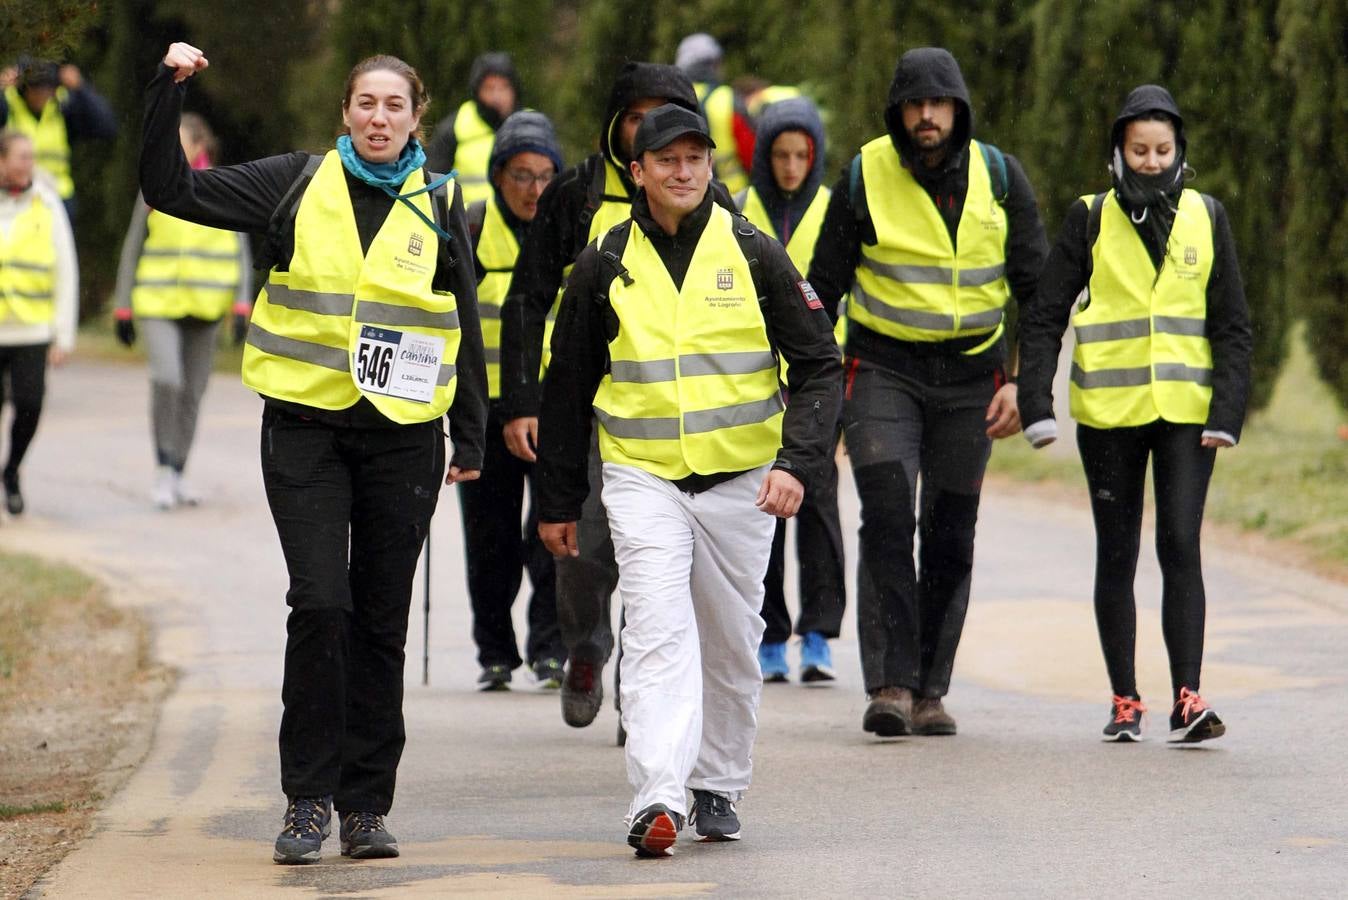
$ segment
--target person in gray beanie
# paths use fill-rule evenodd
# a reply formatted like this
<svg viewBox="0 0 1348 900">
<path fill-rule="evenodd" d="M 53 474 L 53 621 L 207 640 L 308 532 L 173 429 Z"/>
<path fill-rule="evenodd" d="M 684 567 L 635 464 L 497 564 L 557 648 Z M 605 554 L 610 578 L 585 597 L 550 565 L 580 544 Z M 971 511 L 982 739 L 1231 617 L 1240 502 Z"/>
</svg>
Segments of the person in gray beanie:
<svg viewBox="0 0 1348 900">
<path fill-rule="evenodd" d="M 456 182 L 461 186 L 466 204 L 485 199 L 493 192 L 488 170 L 495 134 L 506 119 L 520 107 L 520 88 L 518 75 L 510 55 L 502 52 L 487 52 L 476 57 L 471 66 L 469 80 L 470 98 L 462 103 L 454 114 L 438 123 L 427 148 L 427 165 L 432 171 L 442 172 L 457 171 Z"/>
<path fill-rule="evenodd" d="M 486 457 L 482 479 L 460 488 L 460 507 L 464 525 L 468 588 L 473 615 L 473 631 L 481 673 L 478 683 L 481 690 L 507 690 L 514 670 L 527 660 L 539 684 L 548 688 L 560 688 L 566 654 L 557 622 L 554 560 L 539 541 L 532 501 L 526 524 L 522 527 L 523 500 L 533 465 L 510 454 L 504 442 L 500 409 L 500 312 L 522 244 L 537 213 L 539 196 L 562 167 L 562 152 L 551 121 L 536 111 L 519 111 L 507 118 L 497 131 L 487 166 L 491 195 L 468 206 L 467 215 L 479 277 L 478 301 L 487 356 L 489 407 Z M 533 589 L 529 607 L 525 659 L 520 658 L 510 612 L 526 569 Z"/>
</svg>

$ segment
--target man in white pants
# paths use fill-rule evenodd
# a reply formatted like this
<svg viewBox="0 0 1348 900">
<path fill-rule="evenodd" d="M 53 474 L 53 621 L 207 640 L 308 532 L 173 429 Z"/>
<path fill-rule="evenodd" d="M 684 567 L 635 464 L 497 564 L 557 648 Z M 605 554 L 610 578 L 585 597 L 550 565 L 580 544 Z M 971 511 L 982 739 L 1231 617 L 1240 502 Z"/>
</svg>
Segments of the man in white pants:
<svg viewBox="0 0 1348 900">
<path fill-rule="evenodd" d="M 735 805 L 749 784 L 761 679 L 756 653 L 764 624 L 759 612 L 776 516 L 793 516 L 810 481 L 826 462 L 841 397 L 841 359 L 822 305 L 777 242 L 710 200 L 713 143 L 702 116 L 669 103 L 647 113 L 634 139 L 632 219 L 611 229 L 577 258 L 557 321 L 540 417 L 539 475 L 540 536 L 556 555 L 576 554 L 575 523 L 589 489 L 585 470 L 592 415 L 598 422 L 603 471 L 602 493 L 614 541 L 624 613 L 621 695 L 629 779 L 634 789 L 627 840 L 640 856 L 667 856 L 686 817 L 700 841 L 738 840 L 741 831 Z M 779 353 L 789 361 L 790 403 L 784 406 L 777 375 Z"/>
</svg>

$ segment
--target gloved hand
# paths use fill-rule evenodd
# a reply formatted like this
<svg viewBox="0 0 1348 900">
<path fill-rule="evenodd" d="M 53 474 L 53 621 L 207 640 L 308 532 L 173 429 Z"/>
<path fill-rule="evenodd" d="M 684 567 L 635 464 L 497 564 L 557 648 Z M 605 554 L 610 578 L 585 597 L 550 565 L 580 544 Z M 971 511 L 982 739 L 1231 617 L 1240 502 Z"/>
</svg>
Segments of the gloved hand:
<svg viewBox="0 0 1348 900">
<path fill-rule="evenodd" d="M 135 343 L 136 335 L 133 319 L 129 315 L 124 317 L 120 316 L 115 320 L 115 333 L 118 341 L 126 347 L 130 347 Z"/>
<path fill-rule="evenodd" d="M 246 304 L 235 304 L 233 309 L 232 334 L 234 345 L 239 346 L 243 344 L 247 336 L 251 312 L 251 308 Z"/>
</svg>

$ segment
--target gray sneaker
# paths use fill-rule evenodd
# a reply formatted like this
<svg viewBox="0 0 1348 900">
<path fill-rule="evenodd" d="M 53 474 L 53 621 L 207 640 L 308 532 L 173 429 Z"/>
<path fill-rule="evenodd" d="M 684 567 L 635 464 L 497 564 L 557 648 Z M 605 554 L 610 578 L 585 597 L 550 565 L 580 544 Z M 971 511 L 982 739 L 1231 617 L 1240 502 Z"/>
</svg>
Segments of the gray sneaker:
<svg viewBox="0 0 1348 900">
<path fill-rule="evenodd" d="M 697 842 L 718 842 L 739 840 L 741 827 L 733 803 L 727 798 L 714 792 L 694 789 L 693 794 L 694 801 L 689 814 L 689 823 L 694 829 Z"/>
<path fill-rule="evenodd" d="M 340 815 L 340 831 L 341 855 L 356 859 L 374 859 L 399 857 L 399 848 L 395 837 L 388 832 L 384 824 L 383 816 L 368 812 L 347 812 Z"/>
<path fill-rule="evenodd" d="M 276 863 L 284 865 L 295 865 L 317 863 L 321 858 L 321 846 L 324 838 L 330 834 L 332 807 L 331 797 L 297 797 L 290 800 L 284 819 L 284 826 L 275 843 L 273 858 Z"/>
</svg>

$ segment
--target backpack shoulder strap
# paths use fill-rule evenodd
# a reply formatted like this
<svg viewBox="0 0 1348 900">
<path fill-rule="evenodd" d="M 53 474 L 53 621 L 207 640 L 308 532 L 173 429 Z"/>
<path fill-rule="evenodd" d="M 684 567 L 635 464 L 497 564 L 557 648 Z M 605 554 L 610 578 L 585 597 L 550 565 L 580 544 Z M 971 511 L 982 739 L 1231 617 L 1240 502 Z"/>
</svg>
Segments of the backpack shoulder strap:
<svg viewBox="0 0 1348 900">
<path fill-rule="evenodd" d="M 1204 193 L 1199 193 L 1202 200 L 1207 211 L 1215 240 L 1216 228 L 1216 200 L 1211 196 Z"/>
<path fill-rule="evenodd" d="M 999 205 L 1004 205 L 1009 192 L 1009 181 L 1005 157 L 1001 150 L 995 146 L 979 141 L 978 145 L 982 153 L 989 172 L 993 189 L 994 197 Z"/>
<path fill-rule="evenodd" d="M 283 236 L 293 225 L 302 197 L 323 160 L 323 155 L 309 155 L 303 167 L 282 196 L 270 218 L 262 246 L 255 259 L 254 268 L 261 270 L 270 270 L 281 262 Z"/>
<path fill-rule="evenodd" d="M 475 240 L 480 237 L 485 225 L 486 207 L 487 200 L 478 200 L 470 204 L 466 210 L 466 217 L 470 235 Z"/>
<path fill-rule="evenodd" d="M 579 216 L 579 225 L 582 233 L 588 233 L 591 222 L 603 204 L 606 175 L 605 168 L 606 162 L 599 157 L 586 189 L 585 202 Z"/>
<path fill-rule="evenodd" d="M 749 265 L 752 280 L 760 307 L 766 307 L 767 297 L 762 283 L 763 279 L 762 265 L 758 255 L 758 229 L 740 213 L 732 213 L 734 234 L 741 250 Z"/>
<path fill-rule="evenodd" d="M 448 184 L 453 182 L 456 192 L 460 190 L 455 178 L 450 181 L 436 186 L 430 192 L 432 211 L 436 226 L 447 235 L 452 234 L 450 227 Z M 429 185 L 442 176 L 433 172 L 428 169 L 423 169 L 423 175 Z M 450 256 L 447 261 L 450 268 L 455 267 L 458 263 L 458 259 Z"/>
<path fill-rule="evenodd" d="M 604 280 L 604 289 L 595 299 L 603 305 L 608 305 L 608 287 L 614 279 L 621 279 L 625 286 L 633 285 L 634 280 L 622 261 L 633 221 L 629 218 L 609 229 L 599 241 L 598 249 L 601 265 L 612 277 Z"/>
<path fill-rule="evenodd" d="M 1088 210 L 1086 241 L 1086 284 L 1089 285 L 1093 271 L 1093 258 L 1092 249 L 1098 238 L 1101 227 L 1103 204 L 1109 192 L 1100 192 L 1093 197 Z"/>
</svg>

